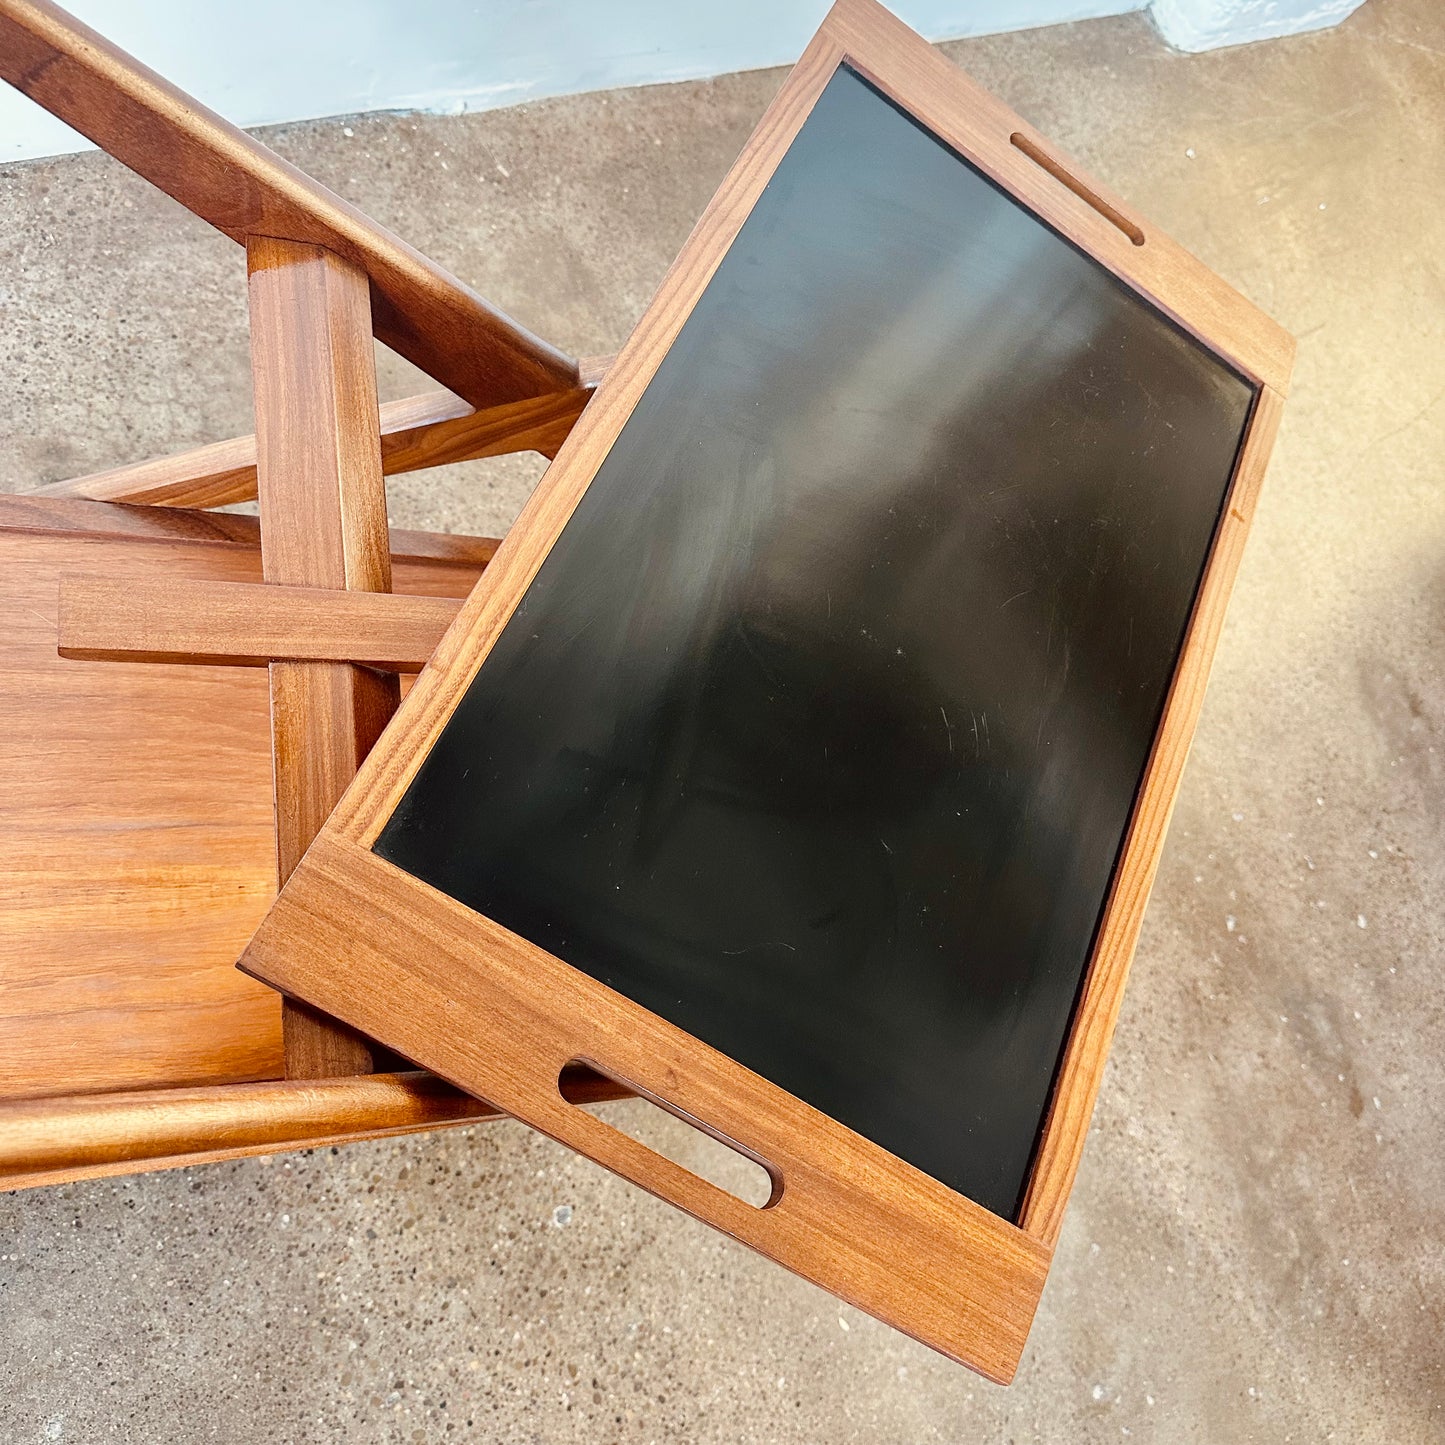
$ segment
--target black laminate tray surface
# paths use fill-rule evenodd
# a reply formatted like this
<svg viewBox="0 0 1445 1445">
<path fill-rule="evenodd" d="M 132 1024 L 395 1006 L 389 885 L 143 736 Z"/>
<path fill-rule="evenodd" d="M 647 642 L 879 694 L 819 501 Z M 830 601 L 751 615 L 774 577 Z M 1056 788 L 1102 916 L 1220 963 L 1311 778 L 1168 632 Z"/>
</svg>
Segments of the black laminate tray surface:
<svg viewBox="0 0 1445 1445">
<path fill-rule="evenodd" d="M 829 83 L 376 845 L 377 853 L 669 1020 L 993 1211 L 1014 1218 L 1086 962 L 1254 397 L 1245 381 L 845 68 Z"/>
</svg>

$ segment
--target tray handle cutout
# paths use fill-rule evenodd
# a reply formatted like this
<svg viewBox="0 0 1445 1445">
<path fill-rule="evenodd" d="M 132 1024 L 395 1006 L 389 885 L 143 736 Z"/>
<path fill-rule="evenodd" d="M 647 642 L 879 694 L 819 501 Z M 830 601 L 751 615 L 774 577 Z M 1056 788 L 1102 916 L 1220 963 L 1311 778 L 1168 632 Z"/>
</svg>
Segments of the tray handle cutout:
<svg viewBox="0 0 1445 1445">
<path fill-rule="evenodd" d="M 1022 132 L 1013 132 L 1010 137 L 1011 144 L 1047 173 L 1077 196 L 1120 231 L 1136 246 L 1143 246 L 1147 239 L 1140 227 L 1074 175 L 1060 162 Z"/>
<path fill-rule="evenodd" d="M 755 1153 L 714 1128 L 632 1082 L 603 1069 L 590 1059 L 574 1059 L 565 1066 L 558 1078 L 558 1091 L 567 1103 L 583 1108 L 605 1126 L 664 1158 L 704 1182 L 759 1210 L 769 1208 L 781 1198 L 783 1186 L 780 1173 Z M 578 1089 L 577 1081 L 589 1075 L 606 1080 L 635 1097 L 602 1101 L 600 1090 L 592 1090 L 590 1099 Z"/>
</svg>

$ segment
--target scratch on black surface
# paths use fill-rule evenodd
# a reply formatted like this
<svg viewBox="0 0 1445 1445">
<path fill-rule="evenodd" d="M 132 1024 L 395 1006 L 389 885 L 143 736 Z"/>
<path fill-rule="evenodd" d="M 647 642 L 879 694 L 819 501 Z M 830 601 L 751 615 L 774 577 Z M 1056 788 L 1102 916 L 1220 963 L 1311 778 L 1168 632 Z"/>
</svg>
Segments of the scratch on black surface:
<svg viewBox="0 0 1445 1445">
<path fill-rule="evenodd" d="M 596 619 L 595 613 L 590 616 L 566 638 L 563 644 L 565 646 L 569 645 L 584 633 L 588 628 L 592 626 Z"/>
</svg>

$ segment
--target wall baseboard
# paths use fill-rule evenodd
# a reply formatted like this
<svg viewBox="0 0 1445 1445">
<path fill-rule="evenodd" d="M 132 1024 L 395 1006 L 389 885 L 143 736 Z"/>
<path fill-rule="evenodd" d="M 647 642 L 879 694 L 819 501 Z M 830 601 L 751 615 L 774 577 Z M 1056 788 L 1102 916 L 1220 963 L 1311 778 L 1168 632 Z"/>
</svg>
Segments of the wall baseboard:
<svg viewBox="0 0 1445 1445">
<path fill-rule="evenodd" d="M 1177 50 L 1198 52 L 1323 29 L 1340 23 L 1363 4 L 1365 0 L 1151 0 L 1150 13 L 1165 40 Z"/>
</svg>

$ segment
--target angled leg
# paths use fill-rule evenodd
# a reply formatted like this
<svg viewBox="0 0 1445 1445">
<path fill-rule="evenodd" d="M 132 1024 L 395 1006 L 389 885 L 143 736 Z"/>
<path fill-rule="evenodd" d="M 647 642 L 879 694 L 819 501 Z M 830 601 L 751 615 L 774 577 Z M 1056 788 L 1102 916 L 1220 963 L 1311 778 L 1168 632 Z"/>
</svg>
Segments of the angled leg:
<svg viewBox="0 0 1445 1445">
<path fill-rule="evenodd" d="M 391 579 L 368 285 L 365 272 L 320 246 L 261 237 L 247 243 L 263 575 L 269 583 L 389 592 Z M 397 677 L 337 661 L 286 661 L 270 667 L 278 874 L 284 884 L 400 700 Z M 287 1002 L 283 1023 L 287 1076 L 308 1077 L 369 1072 L 375 1063 L 370 1042 L 332 1019 Z"/>
</svg>

